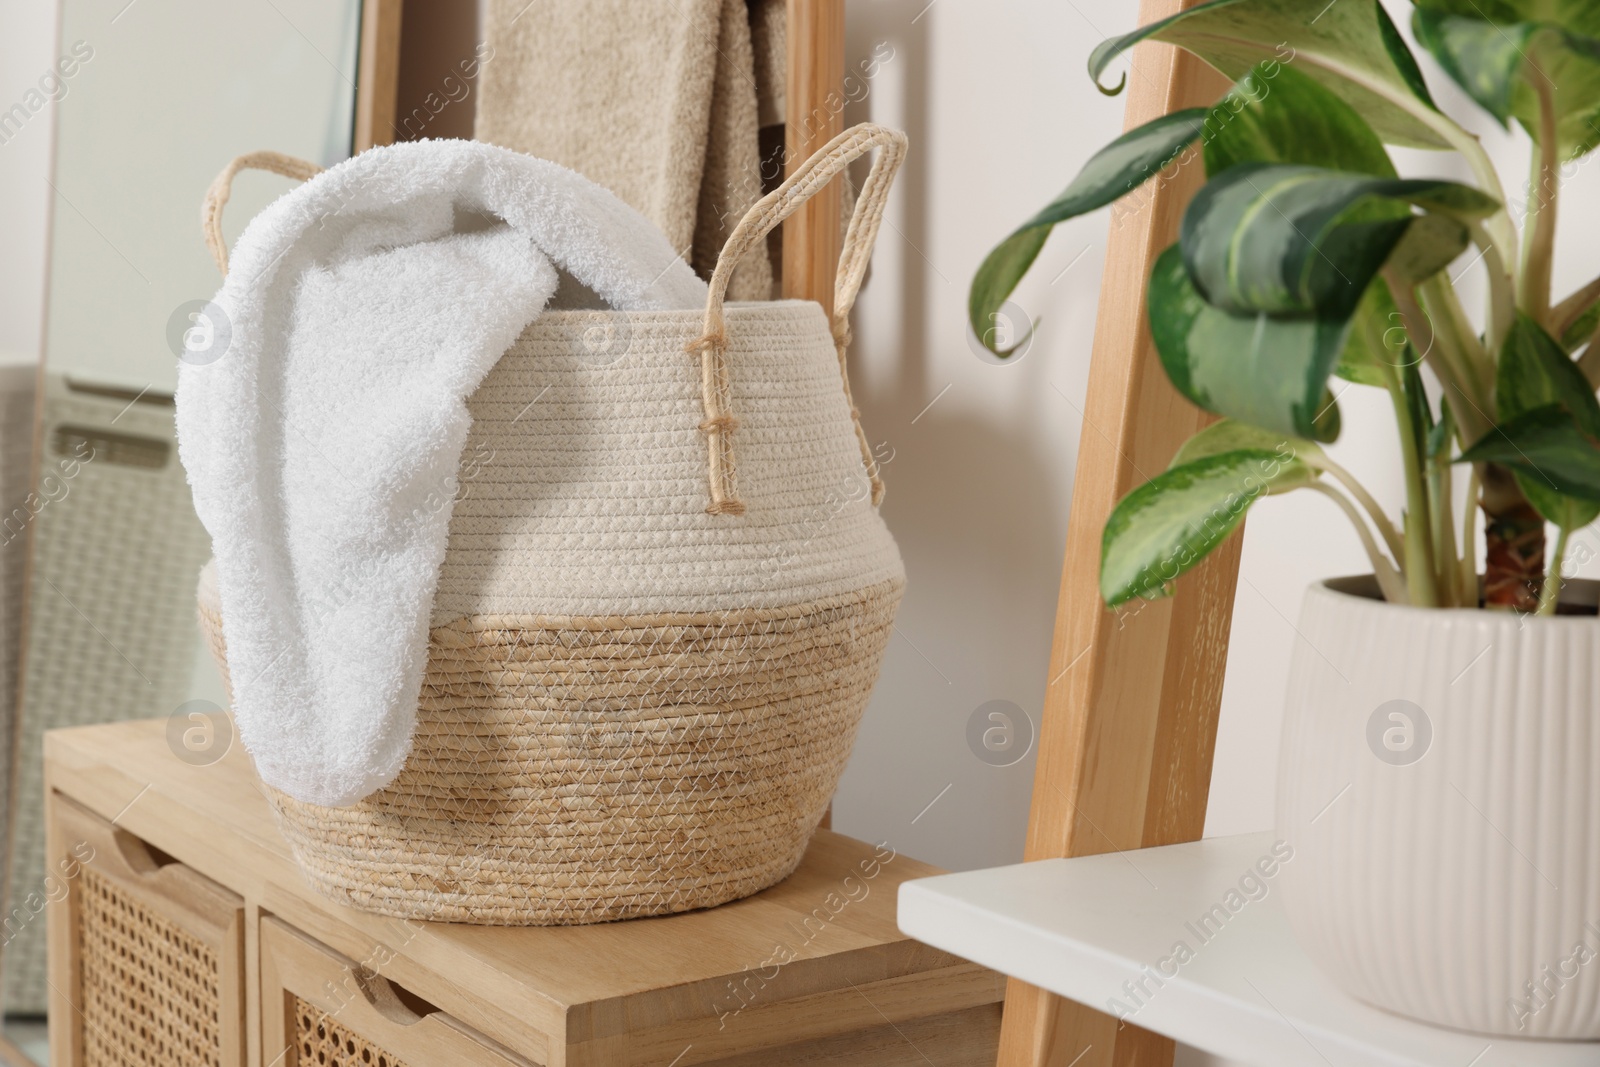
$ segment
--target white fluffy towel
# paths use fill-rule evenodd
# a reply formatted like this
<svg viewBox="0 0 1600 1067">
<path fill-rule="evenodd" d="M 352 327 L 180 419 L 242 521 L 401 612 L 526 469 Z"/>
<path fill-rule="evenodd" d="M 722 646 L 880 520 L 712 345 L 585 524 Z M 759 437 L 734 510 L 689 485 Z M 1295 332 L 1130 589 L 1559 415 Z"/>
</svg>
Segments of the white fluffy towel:
<svg viewBox="0 0 1600 1067">
<path fill-rule="evenodd" d="M 554 163 L 473 141 L 424 141 L 365 151 L 276 200 L 251 222 L 234 249 L 228 275 L 215 300 L 231 327 L 230 344 L 214 362 L 181 366 L 177 396 L 179 447 L 199 516 L 212 537 L 237 726 L 264 782 L 300 800 L 330 806 L 350 805 L 393 780 L 407 759 L 426 660 L 429 612 L 446 546 L 460 457 L 471 421 L 465 400 L 556 291 L 560 270 L 617 310 L 703 307 L 707 289 L 646 218 L 598 185 Z"/>
</svg>

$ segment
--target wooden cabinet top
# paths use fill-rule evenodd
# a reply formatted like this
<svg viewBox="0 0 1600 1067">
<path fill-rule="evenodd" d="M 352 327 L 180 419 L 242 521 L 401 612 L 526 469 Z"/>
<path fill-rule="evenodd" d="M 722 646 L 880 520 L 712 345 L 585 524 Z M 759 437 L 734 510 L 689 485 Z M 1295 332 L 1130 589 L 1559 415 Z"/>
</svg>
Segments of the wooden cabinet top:
<svg viewBox="0 0 1600 1067">
<path fill-rule="evenodd" d="M 304 881 L 289 852 L 240 743 L 211 766 L 191 766 L 169 748 L 166 720 L 144 720 L 49 732 L 45 742 L 47 785 L 245 898 L 256 915 L 275 915 L 355 961 L 380 970 L 455 1017 L 544 1063 L 576 1063 L 603 1055 L 607 1062 L 703 1063 L 748 1049 L 757 1031 L 765 1045 L 997 1002 L 1002 992 L 995 974 L 908 939 L 896 928 L 896 895 L 902 881 L 940 872 L 894 851 L 819 830 L 800 867 L 789 879 L 753 897 L 711 909 L 664 917 L 572 927 L 498 927 L 412 922 L 364 913 L 320 896 Z"/>
</svg>

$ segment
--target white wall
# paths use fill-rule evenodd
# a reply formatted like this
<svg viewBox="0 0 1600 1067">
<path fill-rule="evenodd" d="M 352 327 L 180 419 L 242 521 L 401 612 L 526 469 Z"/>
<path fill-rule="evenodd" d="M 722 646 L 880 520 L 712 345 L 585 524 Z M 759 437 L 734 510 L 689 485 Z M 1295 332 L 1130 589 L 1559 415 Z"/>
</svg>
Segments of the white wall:
<svg viewBox="0 0 1600 1067">
<path fill-rule="evenodd" d="M 1099 40 L 1135 26 L 1135 4 L 985 3 L 975 0 L 882 0 L 849 5 L 851 58 L 894 50 L 849 120 L 871 119 L 906 129 L 913 143 L 858 311 L 855 381 L 868 434 L 893 446 L 884 513 L 905 554 L 910 584 L 882 678 L 836 806 L 836 826 L 954 869 L 1019 861 L 1034 767 L 1032 756 L 1007 768 L 977 759 L 966 738 L 968 719 L 985 701 L 1011 700 L 1039 723 L 1107 232 L 1105 212 L 1060 226 L 1013 299 L 1040 325 L 1035 341 L 1021 362 L 999 366 L 979 359 L 968 342 L 964 304 L 972 272 L 994 243 L 1061 189 L 1094 151 L 1121 132 L 1123 99 L 1102 97 L 1086 75 L 1086 57 Z M 1334 521 L 1328 501 L 1289 499 L 1259 510 L 1250 524 L 1209 824 L 1214 833 L 1270 826 L 1277 700 L 1289 645 L 1300 592 L 1314 574 L 1362 570 L 1360 548 Z M 1347 422 L 1383 415 L 1385 404 L 1346 401 Z M 1289 548 L 1298 532 L 1317 553 L 1309 564 Z M 1345 462 L 1362 469 L 1366 455 L 1345 445 Z"/>
<path fill-rule="evenodd" d="M 1037 722 L 1045 676 L 1106 224 L 1104 216 L 1068 225 L 1049 246 L 1018 301 L 1048 311 L 1046 327 L 1020 364 L 981 362 L 967 346 L 964 309 L 971 272 L 994 241 L 1057 191 L 1093 146 L 1120 131 L 1121 106 L 1056 109 L 1078 95 L 1088 40 L 1069 7 L 1041 3 L 1004 9 L 965 0 L 942 0 L 923 11 L 924 1 L 849 4 L 849 63 L 894 49 L 846 121 L 871 119 L 906 130 L 912 141 L 858 310 L 852 378 L 868 435 L 893 447 L 884 512 L 906 559 L 909 587 L 879 686 L 836 804 L 836 826 L 947 867 L 970 867 L 1016 861 L 1021 853 L 1034 758 L 1006 767 L 987 766 L 970 751 L 965 732 L 974 709 L 992 700 L 1011 700 Z M 1053 287 L 1048 282 L 1083 253 Z"/>
</svg>

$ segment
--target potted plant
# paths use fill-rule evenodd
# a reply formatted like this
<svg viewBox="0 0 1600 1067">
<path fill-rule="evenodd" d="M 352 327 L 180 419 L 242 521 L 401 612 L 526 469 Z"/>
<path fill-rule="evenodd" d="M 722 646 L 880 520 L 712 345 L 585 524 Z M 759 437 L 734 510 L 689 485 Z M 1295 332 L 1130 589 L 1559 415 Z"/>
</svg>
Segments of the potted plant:
<svg viewBox="0 0 1600 1067">
<path fill-rule="evenodd" d="M 1174 580 L 1229 536 L 1257 498 L 1301 489 L 1322 494 L 1350 519 L 1372 563 L 1372 576 L 1323 582 L 1307 593 L 1291 675 L 1278 795 L 1279 832 L 1296 850 L 1283 875 L 1284 902 L 1303 947 L 1348 991 L 1378 1006 L 1452 1027 L 1525 1036 L 1600 1038 L 1600 629 L 1593 586 L 1560 577 L 1571 535 L 1600 516 L 1600 278 L 1558 299 L 1551 283 L 1561 172 L 1600 142 L 1600 4 L 1570 0 L 1415 0 L 1413 34 L 1469 96 L 1502 124 L 1520 123 L 1533 142 L 1525 203 L 1514 202 L 1479 141 L 1437 106 L 1405 41 L 1377 0 L 1213 0 L 1098 46 L 1088 64 L 1098 84 L 1113 61 L 1140 40 L 1158 39 L 1189 50 L 1236 82 L 1216 106 L 1171 113 L 1122 135 L 1095 155 L 1064 192 L 989 253 L 970 287 L 970 326 L 993 349 L 997 314 L 1057 223 L 1131 196 L 1169 169 L 1203 165 L 1207 180 L 1185 210 L 1179 240 L 1158 258 L 1146 290 L 1151 337 L 1172 385 L 1219 420 L 1186 442 L 1169 467 L 1121 500 L 1104 527 L 1100 591 L 1109 607 L 1168 594 Z M 1334 379 L 1388 393 L 1396 426 L 1406 505 L 1396 518 L 1321 447 L 1341 432 Z M 1472 182 L 1398 176 L 1386 145 L 1432 148 L 1465 160 Z M 1485 274 L 1487 298 L 1474 316 L 1451 283 L 1451 263 Z"/>
</svg>

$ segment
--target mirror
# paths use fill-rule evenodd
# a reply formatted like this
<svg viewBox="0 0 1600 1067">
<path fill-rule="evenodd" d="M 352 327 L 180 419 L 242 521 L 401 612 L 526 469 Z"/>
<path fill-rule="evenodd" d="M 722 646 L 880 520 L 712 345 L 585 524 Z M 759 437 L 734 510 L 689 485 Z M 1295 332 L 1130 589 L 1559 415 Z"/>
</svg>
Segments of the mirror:
<svg viewBox="0 0 1600 1067">
<path fill-rule="evenodd" d="M 200 237 L 199 204 L 210 181 L 233 156 L 270 148 L 327 166 L 349 157 L 356 123 L 362 0 L 60 0 L 59 61 L 49 81 L 56 121 L 43 356 L 38 375 L 0 376 L 0 412 L 35 403 L 33 492 L 7 517 L 0 553 L 28 551 L 19 660 L 4 667 L 18 675 L 14 711 L 1 736 L 0 769 L 9 798 L 8 899 L 0 959 L 8 1037 L 42 1063 L 46 996 L 45 905 L 67 891 L 43 867 L 41 735 L 46 728 L 168 715 L 180 724 L 203 724 L 227 702 L 220 678 L 197 634 L 193 591 L 210 545 L 193 511 L 172 430 L 178 353 L 213 325 L 197 312 L 219 287 L 218 272 Z M 257 211 L 292 184 L 283 178 L 251 171 L 239 177 L 223 225 L 230 244 Z M 177 729 L 173 758 L 195 761 L 216 757 L 190 750 Z M 29 420 L 0 418 L 0 435 Z"/>
</svg>

